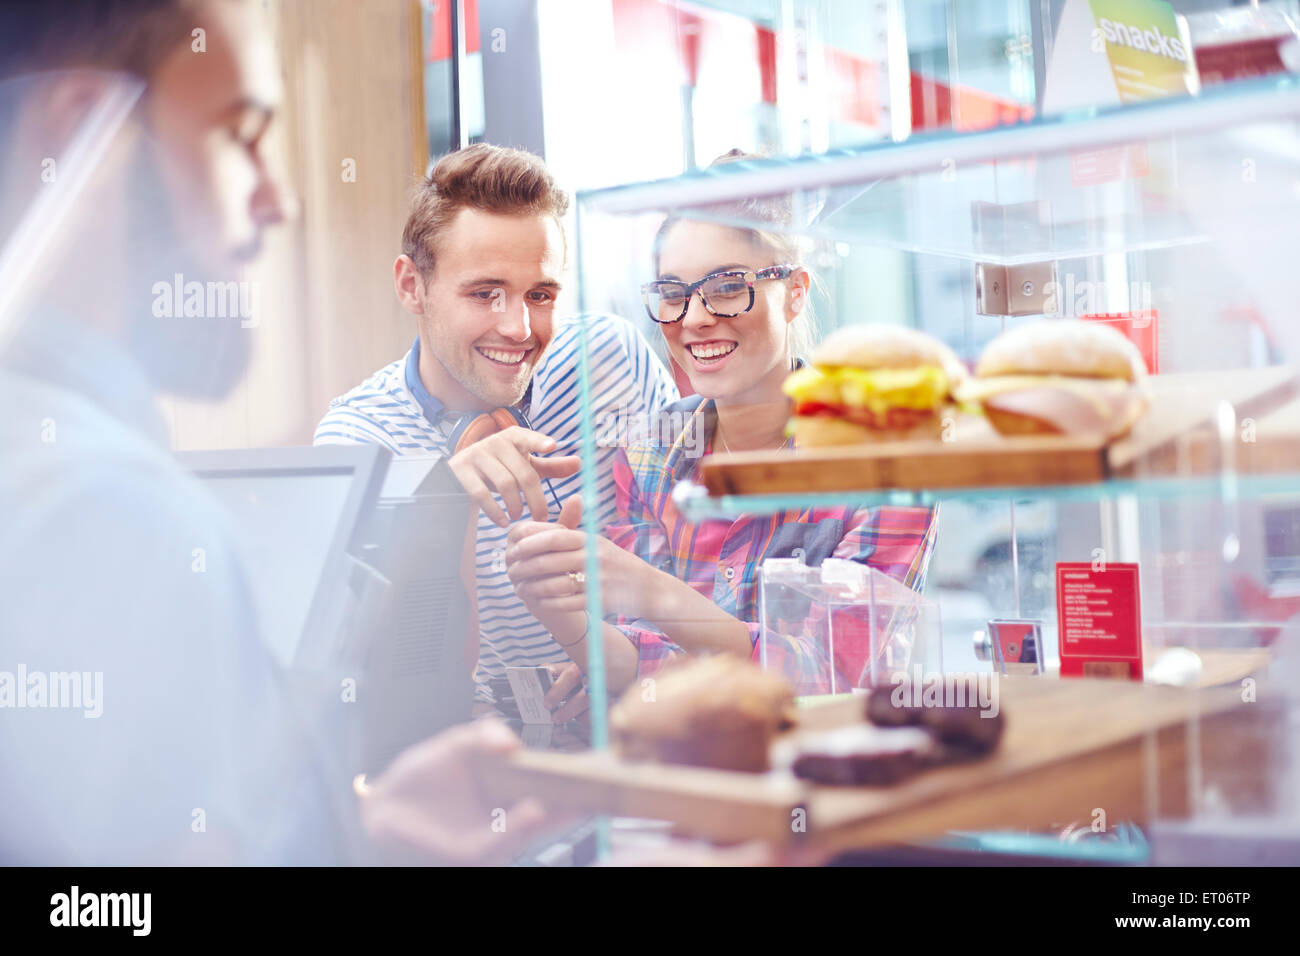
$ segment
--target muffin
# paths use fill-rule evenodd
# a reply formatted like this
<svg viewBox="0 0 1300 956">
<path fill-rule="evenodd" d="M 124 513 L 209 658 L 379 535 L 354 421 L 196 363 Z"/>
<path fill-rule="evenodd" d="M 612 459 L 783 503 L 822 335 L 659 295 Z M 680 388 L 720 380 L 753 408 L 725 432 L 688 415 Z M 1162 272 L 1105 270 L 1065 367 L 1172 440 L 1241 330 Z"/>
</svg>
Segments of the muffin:
<svg viewBox="0 0 1300 956">
<path fill-rule="evenodd" d="M 763 670 L 749 661 L 728 655 L 692 659 L 664 670 L 650 685 L 634 684 L 611 711 L 610 724 L 616 748 L 624 759 L 763 773 L 770 768 L 769 747 L 775 735 L 793 725 L 794 699 L 792 689 L 782 677 Z"/>
</svg>

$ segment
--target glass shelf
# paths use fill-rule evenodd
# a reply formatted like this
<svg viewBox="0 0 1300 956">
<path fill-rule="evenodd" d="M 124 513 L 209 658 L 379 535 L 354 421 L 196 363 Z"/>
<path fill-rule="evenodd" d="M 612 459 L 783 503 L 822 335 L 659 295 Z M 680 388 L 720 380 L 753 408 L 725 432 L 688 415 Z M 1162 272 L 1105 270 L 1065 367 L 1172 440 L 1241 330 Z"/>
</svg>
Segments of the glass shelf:
<svg viewBox="0 0 1300 956">
<path fill-rule="evenodd" d="M 928 506 L 946 501 L 1059 502 L 1096 502 L 1128 495 L 1146 499 L 1206 498 L 1224 500 L 1257 500 L 1271 497 L 1300 495 L 1300 472 L 1261 475 L 1131 478 L 1079 484 L 1014 487 L 1007 486 L 918 490 L 892 489 L 789 494 L 708 496 L 702 486 L 680 483 L 674 497 L 683 514 L 693 521 L 749 515 L 771 515 L 782 511 L 824 507 Z"/>
<path fill-rule="evenodd" d="M 815 240 L 857 243 L 1002 265 L 1169 248 L 1226 238 L 1218 212 L 1231 207 L 1233 233 L 1261 240 L 1284 227 L 1283 209 L 1300 205 L 1293 160 L 1300 150 L 1300 79 L 1288 76 L 1210 88 L 1198 96 L 1083 111 L 975 133 L 945 132 L 802 157 L 741 162 L 672 179 L 579 193 L 582 216 L 666 213 L 744 226 L 756 223 L 712 214 L 707 204 L 764 195 L 792 194 L 796 210 L 794 231 Z M 981 209 L 980 204 L 1004 207 L 1005 211 Z"/>
<path fill-rule="evenodd" d="M 795 214 L 787 231 L 813 242 L 791 244 L 813 277 L 811 337 L 858 323 L 906 324 L 943 340 L 971 368 L 994 335 L 1032 319 L 1022 313 L 989 314 L 976 264 L 1009 266 L 1053 262 L 1052 280 L 1066 293 L 1039 314 L 1068 317 L 1133 311 L 1153 320 L 1147 364 L 1167 384 L 1184 374 L 1186 399 L 1167 409 L 1171 443 L 1149 457 L 1106 457 L 1111 469 L 1043 472 L 1043 481 L 1094 477 L 1140 461 L 1124 478 L 1068 484 L 709 495 L 703 486 L 677 482 L 673 502 L 688 523 L 754 516 L 765 533 L 768 517 L 793 510 L 943 505 L 916 589 L 938 607 L 942 671 L 955 673 L 989 670 L 972 639 L 1000 620 L 1036 623 L 1049 673 L 1061 654 L 1056 568 L 1063 562 L 1111 561 L 1140 568 L 1138 607 L 1152 668 L 1167 649 L 1192 650 L 1211 661 L 1272 646 L 1300 607 L 1300 399 L 1265 388 L 1264 379 L 1300 354 L 1295 312 L 1300 276 L 1292 261 L 1300 240 L 1300 77 L 1281 77 L 1208 88 L 1198 96 L 1094 110 L 975 132 L 926 133 L 813 155 L 738 162 L 677 178 L 579 193 L 577 268 L 581 311 L 624 315 L 669 356 L 679 344 L 646 314 L 639 290 L 660 268 L 655 242 L 667 214 L 768 231 L 773 223 L 734 210 L 755 197 L 789 198 Z M 1166 775 L 1198 807 L 1279 815 L 1295 807 L 1264 784 L 1238 782 L 1236 763 L 1208 751 L 1196 753 L 1186 781 Z M 1138 835 L 1129 846 L 1101 840 L 1064 845 L 1052 834 L 952 834 L 931 845 L 940 849 L 1141 863 L 1155 856 Z M 1294 769 L 1295 742 L 1272 713 L 1220 740 L 1261 767 Z M 601 588 L 598 563 L 588 555 L 588 614 L 599 621 L 618 596 Z M 712 486 L 742 489 L 800 488 L 785 475 Z M 805 556 L 771 535 L 761 560 L 802 560 Z M 949 477 L 949 481 L 1033 481 L 1034 471 Z M 589 459 L 608 426 L 589 415 L 582 428 Z M 938 482 L 940 476 L 895 471 L 883 481 Z M 593 712 L 603 711 L 604 679 L 592 683 Z M 600 475 L 588 467 L 584 489 L 593 499 Z M 597 534 L 596 510 L 586 510 L 584 528 Z M 693 279 L 714 263 L 687 263 Z M 678 368 L 682 390 L 700 383 Z"/>
</svg>

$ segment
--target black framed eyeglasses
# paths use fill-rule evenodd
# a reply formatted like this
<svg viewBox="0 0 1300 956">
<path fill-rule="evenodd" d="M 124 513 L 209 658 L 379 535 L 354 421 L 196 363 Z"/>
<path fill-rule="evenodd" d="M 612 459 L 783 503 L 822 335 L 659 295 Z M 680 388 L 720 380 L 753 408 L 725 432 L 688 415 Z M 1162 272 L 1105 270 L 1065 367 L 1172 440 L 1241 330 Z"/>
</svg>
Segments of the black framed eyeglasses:
<svg viewBox="0 0 1300 956">
<path fill-rule="evenodd" d="M 693 283 L 687 283 L 675 280 L 660 280 L 647 283 L 641 287 L 647 313 L 654 322 L 662 324 L 672 324 L 682 320 L 687 313 L 691 297 L 698 291 L 706 310 L 715 317 L 732 318 L 751 310 L 755 301 L 754 286 L 757 281 L 788 278 L 797 267 L 790 265 L 777 265 L 754 271 L 724 271 L 708 275 Z"/>
</svg>

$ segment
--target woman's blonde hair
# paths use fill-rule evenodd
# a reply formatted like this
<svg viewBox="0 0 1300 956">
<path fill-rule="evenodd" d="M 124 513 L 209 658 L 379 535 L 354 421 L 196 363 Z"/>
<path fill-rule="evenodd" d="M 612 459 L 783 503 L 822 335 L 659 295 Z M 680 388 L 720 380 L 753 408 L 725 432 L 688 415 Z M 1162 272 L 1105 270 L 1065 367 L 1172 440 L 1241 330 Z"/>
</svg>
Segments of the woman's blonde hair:
<svg viewBox="0 0 1300 956">
<path fill-rule="evenodd" d="M 715 221 L 743 235 L 757 248 L 770 253 L 778 264 L 795 265 L 809 272 L 812 286 L 819 285 L 817 277 L 807 266 L 806 240 L 791 231 L 793 220 L 792 201 L 788 195 L 773 195 L 708 204 L 695 207 L 703 221 Z M 787 339 L 792 359 L 807 359 L 815 340 L 816 326 L 810 288 L 804 307 L 787 327 Z M 653 247 L 654 269 L 658 275 L 661 249 L 667 234 L 674 225 L 689 218 L 678 214 L 670 214 L 656 233 Z M 733 149 L 711 162 L 710 169 L 735 162 L 764 159 L 761 155 Z M 738 223 L 759 222 L 764 226 L 746 226 Z"/>
</svg>

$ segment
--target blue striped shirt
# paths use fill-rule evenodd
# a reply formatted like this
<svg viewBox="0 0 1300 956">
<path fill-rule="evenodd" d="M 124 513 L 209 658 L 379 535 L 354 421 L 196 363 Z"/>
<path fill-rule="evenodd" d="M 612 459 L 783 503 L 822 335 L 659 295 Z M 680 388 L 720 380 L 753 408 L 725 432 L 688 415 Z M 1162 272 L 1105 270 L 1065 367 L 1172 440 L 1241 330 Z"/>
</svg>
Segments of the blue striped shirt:
<svg viewBox="0 0 1300 956">
<path fill-rule="evenodd" d="M 578 364 L 579 320 L 587 324 L 593 421 L 597 429 L 598 514 L 602 527 L 613 519 L 616 506 L 612 464 L 617 447 L 652 421 L 651 416 L 678 397 L 672 379 L 638 331 L 623 318 L 601 315 L 558 321 L 553 337 L 533 376 L 530 407 L 524 410 L 536 429 L 556 440 L 560 454 L 578 454 L 581 437 L 581 407 Z M 418 344 L 404 357 L 388 365 L 344 395 L 335 399 L 316 429 L 314 444 L 379 443 L 397 455 L 442 456 L 448 453 L 448 438 L 458 416 L 439 414 L 438 401 L 415 394 L 406 373 Z M 480 630 L 480 655 L 475 675 L 480 699 L 489 700 L 487 680 L 505 676 L 505 667 L 567 662 L 567 654 L 518 599 L 506 574 L 504 552 L 508 532 L 480 513 L 477 546 L 477 600 Z M 581 492 L 581 473 L 550 482 L 559 500 Z M 557 517 L 556 505 L 548 497 L 549 519 Z"/>
</svg>

